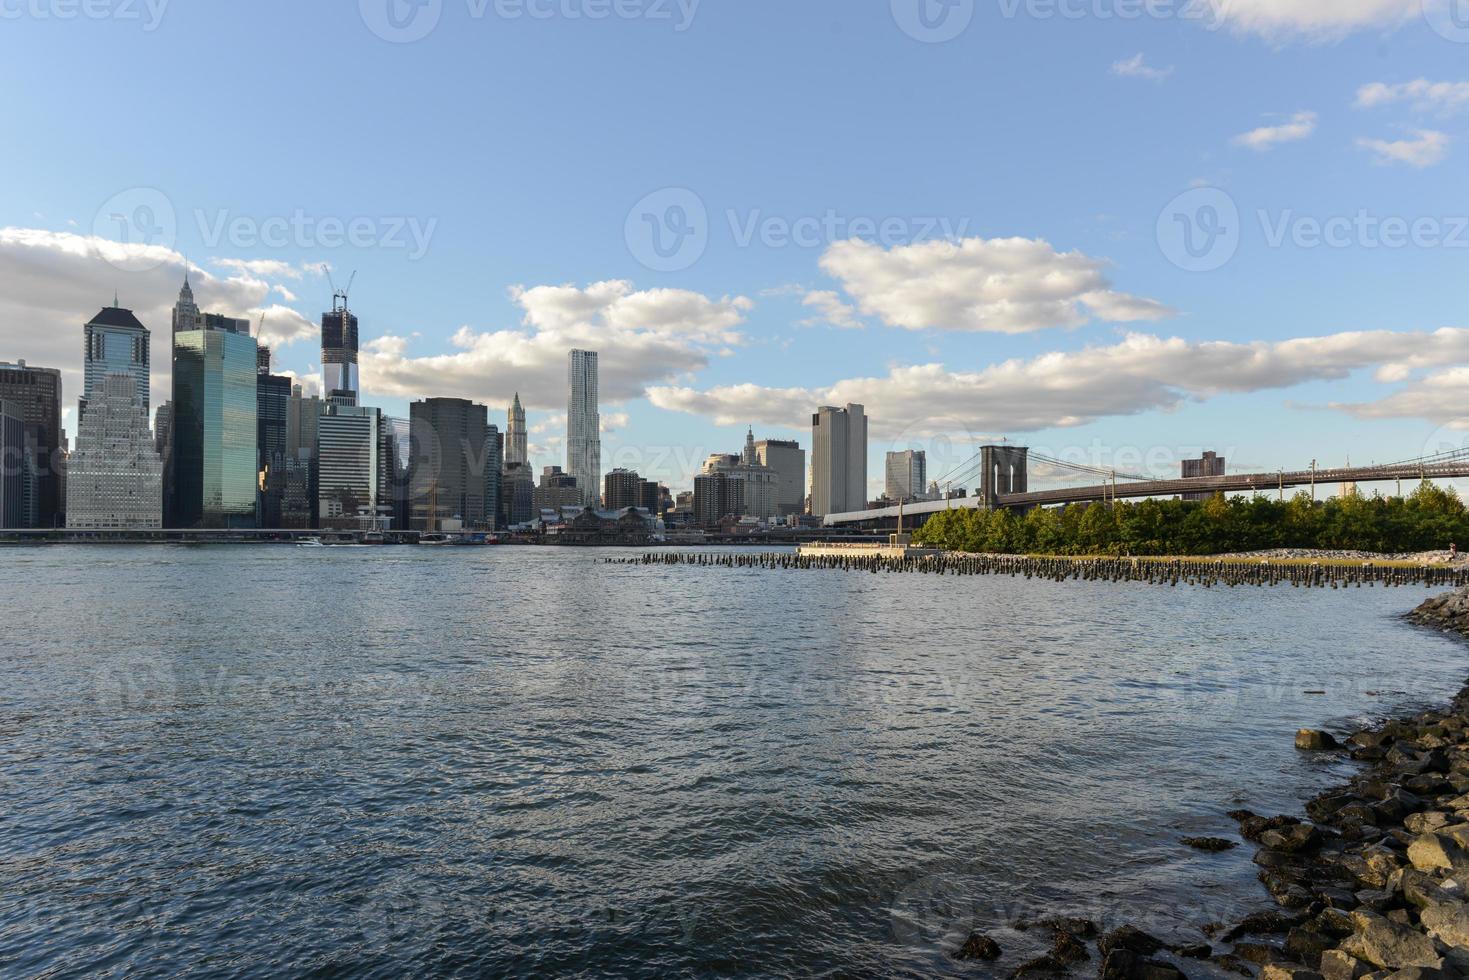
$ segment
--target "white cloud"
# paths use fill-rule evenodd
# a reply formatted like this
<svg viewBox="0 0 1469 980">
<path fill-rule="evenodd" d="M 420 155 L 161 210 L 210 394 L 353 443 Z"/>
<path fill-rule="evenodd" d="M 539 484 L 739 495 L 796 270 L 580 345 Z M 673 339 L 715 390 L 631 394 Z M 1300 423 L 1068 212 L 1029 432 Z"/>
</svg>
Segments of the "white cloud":
<svg viewBox="0 0 1469 980">
<path fill-rule="evenodd" d="M 1360 419 L 1367 420 L 1414 418 L 1443 423 L 1458 423 L 1460 428 L 1469 428 L 1463 393 L 1469 383 L 1469 367 L 1460 366 L 1435 372 L 1400 390 L 1378 401 L 1362 403 L 1333 403 L 1330 407 L 1350 414 Z"/>
<path fill-rule="evenodd" d="M 661 408 L 706 416 L 722 426 L 748 422 L 797 429 L 806 428 L 812 409 L 823 404 L 866 404 L 874 436 L 928 436 L 953 432 L 953 419 L 962 419 L 970 431 L 1020 433 L 1087 424 L 1102 418 L 1172 410 L 1190 400 L 1203 400 L 1222 394 L 1281 389 L 1313 381 L 1339 380 L 1365 369 L 1387 367 L 1398 376 L 1447 364 L 1469 363 L 1469 329 L 1445 329 L 1434 332 L 1354 332 L 1273 342 L 1196 342 L 1135 333 L 1116 344 L 999 363 L 976 371 L 953 371 L 940 364 L 895 367 L 886 376 L 844 380 L 825 388 L 766 388 L 754 385 L 725 386 L 704 390 L 681 387 L 655 387 L 648 392 L 652 402 Z"/>
<path fill-rule="evenodd" d="M 1432 82 L 1421 78 L 1413 81 L 1393 84 L 1383 83 L 1372 83 L 1363 86 L 1358 90 L 1356 104 L 1358 108 L 1371 108 L 1407 102 L 1420 111 L 1435 111 L 1452 112 L 1469 104 L 1469 82 Z"/>
<path fill-rule="evenodd" d="M 0 356 L 10 361 L 21 357 L 32 363 L 61 369 L 68 401 L 80 394 L 82 360 L 82 325 L 103 307 L 112 304 L 114 293 L 151 331 L 154 393 L 166 392 L 170 383 L 169 347 L 171 312 L 185 274 L 186 262 L 180 253 L 158 246 L 128 245 L 68 232 L 9 227 L 0 230 L 0 323 Z M 204 310 L 247 318 L 257 324 L 262 311 L 267 314 L 265 341 L 278 347 L 317 337 L 316 326 L 292 308 L 267 302 L 275 285 L 246 271 L 223 279 L 194 266 L 190 271 L 196 299 Z"/>
<path fill-rule="evenodd" d="M 568 352 L 575 347 L 599 351 L 600 396 L 604 405 L 641 397 L 648 384 L 665 383 L 706 367 L 710 357 L 744 341 L 737 328 L 753 304 L 745 297 L 714 299 L 683 290 L 661 289 L 638 292 L 627 282 L 611 280 L 580 288 L 569 285 L 512 288 L 511 297 L 525 310 L 522 328 L 482 332 L 464 325 L 451 338 L 452 354 L 410 356 L 408 339 L 391 335 L 365 343 L 361 356 L 362 384 L 368 393 L 407 398 L 435 395 L 464 397 L 494 405 L 506 404 L 518 390 L 527 409 L 564 408 Z"/>
<path fill-rule="evenodd" d="M 863 314 L 878 316 L 886 325 L 914 330 L 937 329 L 1017 334 L 1057 327 L 1079 327 L 1095 317 L 1123 320 L 1154 319 L 1172 315 L 1173 311 L 1155 301 L 1113 292 L 1103 271 L 1107 263 L 1078 252 L 1060 253 L 1044 240 L 971 238 L 955 242 L 931 242 L 895 247 L 890 250 L 856 239 L 833 244 L 821 258 L 821 268 L 840 282 Z"/>
<path fill-rule="evenodd" d="M 1364 138 L 1358 140 L 1358 145 L 1374 154 L 1378 163 L 1387 164 L 1399 163 L 1421 169 L 1436 165 L 1446 159 L 1450 140 L 1446 133 L 1430 130 L 1414 130 L 1410 139 L 1391 141 L 1387 140 Z"/>
<path fill-rule="evenodd" d="M 241 259 L 224 258 L 211 260 L 211 265 L 253 275 L 258 277 L 300 279 L 301 271 L 289 263 L 280 260 L 262 259 L 247 260 Z"/>
<path fill-rule="evenodd" d="M 1396 27 L 1422 14 L 1422 0 L 1194 0 L 1208 18 L 1235 31 L 1283 41 L 1299 37 L 1320 41 L 1334 40 L 1360 29 Z"/>
<path fill-rule="evenodd" d="M 801 325 L 808 326 L 828 325 L 844 329 L 861 329 L 866 325 L 858 318 L 856 309 L 842 300 L 838 293 L 831 291 L 812 291 L 804 297 L 802 305 L 817 310 L 817 316 L 803 321 Z"/>
<path fill-rule="evenodd" d="M 1122 77 L 1142 78 L 1151 81 L 1160 82 L 1165 80 L 1173 74 L 1176 69 L 1172 66 L 1165 68 L 1159 68 L 1147 65 L 1144 54 L 1139 53 L 1131 58 L 1123 59 L 1113 63 L 1110 70 L 1111 74 Z"/>
<path fill-rule="evenodd" d="M 1318 117 L 1315 112 L 1303 111 L 1297 113 L 1281 125 L 1261 127 L 1234 137 L 1233 143 L 1261 152 L 1266 151 L 1279 144 L 1298 141 L 1308 138 L 1315 132 Z"/>
</svg>

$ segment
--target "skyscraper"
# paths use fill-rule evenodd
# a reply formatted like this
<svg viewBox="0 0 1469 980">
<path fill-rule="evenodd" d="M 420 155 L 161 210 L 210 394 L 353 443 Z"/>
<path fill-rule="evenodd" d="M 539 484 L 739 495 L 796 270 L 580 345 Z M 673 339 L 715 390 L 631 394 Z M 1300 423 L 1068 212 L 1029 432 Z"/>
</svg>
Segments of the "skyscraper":
<svg viewBox="0 0 1469 980">
<path fill-rule="evenodd" d="M 911 502 L 920 500 L 924 497 L 927 485 L 926 462 L 926 451 L 907 450 L 899 452 L 889 452 L 886 456 L 885 493 L 888 499 L 897 502 Z"/>
<path fill-rule="evenodd" d="M 430 398 L 410 405 L 413 452 L 411 463 L 411 525 L 414 530 L 438 532 L 444 519 L 458 519 L 465 528 L 485 527 L 486 451 L 488 416 L 485 406 L 456 398 Z"/>
<path fill-rule="evenodd" d="M 131 373 L 106 374 L 89 388 L 89 401 L 79 421 L 76 446 L 68 462 L 68 527 L 80 529 L 155 529 L 163 526 L 162 495 L 162 462 L 156 450 L 145 403 L 138 393 L 136 380 Z"/>
<path fill-rule="evenodd" d="M 338 405 L 328 405 L 318 421 L 319 462 L 318 467 L 319 518 L 322 527 L 379 529 L 389 524 L 394 510 L 393 490 L 396 449 L 393 431 L 380 408 Z"/>
<path fill-rule="evenodd" d="M 616 469 L 605 476 L 603 499 L 607 510 L 617 511 L 643 506 L 643 481 L 638 473 L 624 469 Z"/>
<path fill-rule="evenodd" d="M 344 292 L 335 292 L 332 311 L 323 314 L 321 322 L 322 348 L 322 364 L 326 402 L 343 405 L 356 405 L 359 391 L 358 361 L 359 353 L 359 329 L 358 318 L 348 310 L 348 295 Z"/>
<path fill-rule="evenodd" d="M 599 360 L 597 352 L 574 350 L 569 354 L 567 442 L 567 472 L 576 479 L 585 506 L 594 507 L 598 505 L 598 495 L 601 485 L 601 454 L 599 396 Z"/>
<path fill-rule="evenodd" d="M 84 414 L 93 391 L 102 384 L 104 378 L 111 374 L 126 374 L 134 378 L 136 393 L 146 414 L 150 408 L 150 333 L 130 310 L 114 306 L 105 308 L 84 326 L 84 388 L 79 407 L 79 416 Z"/>
<path fill-rule="evenodd" d="M 505 451 L 505 439 L 496 425 L 489 425 L 486 429 L 484 474 L 485 484 L 485 522 L 487 529 L 493 530 L 500 525 L 502 489 Z"/>
<path fill-rule="evenodd" d="M 850 404 L 843 408 L 823 406 L 813 415 L 813 436 L 811 490 L 811 513 L 816 516 L 863 510 L 866 505 L 868 422 L 863 405 Z"/>
<path fill-rule="evenodd" d="M 256 341 L 246 333 L 208 326 L 174 335 L 171 479 L 170 526 L 182 528 L 248 528 L 255 524 L 258 475 L 257 432 L 258 406 Z"/>
<path fill-rule="evenodd" d="M 27 463 L 24 414 L 21 406 L 17 402 L 0 401 L 0 529 L 20 529 L 30 526 L 26 507 L 30 503 L 28 489 L 30 467 Z"/>
<path fill-rule="evenodd" d="M 508 426 L 505 436 L 505 464 L 528 464 L 528 436 L 526 424 L 526 415 L 517 392 L 508 413 Z"/>
<path fill-rule="evenodd" d="M 257 383 L 258 523 L 261 528 L 276 529 L 284 527 L 283 506 L 287 483 L 288 449 L 287 441 L 289 410 L 293 387 L 291 378 L 269 374 L 268 364 L 264 372 L 257 374 Z"/>
<path fill-rule="evenodd" d="M 320 526 L 318 486 L 319 474 L 319 422 L 325 408 L 319 396 L 305 397 L 301 385 L 293 385 L 287 408 L 287 476 L 282 521 L 285 528 L 312 528 Z"/>
<path fill-rule="evenodd" d="M 11 403 L 12 411 L 23 419 L 25 429 L 23 458 L 26 526 L 48 528 L 62 525 L 65 513 L 63 455 L 63 436 L 61 428 L 62 384 L 60 370 L 29 366 L 23 360 L 13 364 L 0 362 L 0 401 Z"/>
<path fill-rule="evenodd" d="M 797 515 L 805 512 L 807 491 L 805 451 L 794 441 L 764 440 L 756 443 L 756 453 L 759 462 L 777 475 L 777 502 L 779 513 L 784 516 Z"/>
</svg>

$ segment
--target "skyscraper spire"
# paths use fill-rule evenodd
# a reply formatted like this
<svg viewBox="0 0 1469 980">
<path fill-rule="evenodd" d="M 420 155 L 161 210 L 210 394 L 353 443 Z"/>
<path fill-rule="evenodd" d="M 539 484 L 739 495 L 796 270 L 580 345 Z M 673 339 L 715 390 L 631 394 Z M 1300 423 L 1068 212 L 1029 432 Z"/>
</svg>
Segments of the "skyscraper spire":
<svg viewBox="0 0 1469 980">
<path fill-rule="evenodd" d="M 744 449 L 742 459 L 743 464 L 747 466 L 753 466 L 758 464 L 758 455 L 753 434 L 752 426 L 747 433 L 747 440 Z"/>
</svg>

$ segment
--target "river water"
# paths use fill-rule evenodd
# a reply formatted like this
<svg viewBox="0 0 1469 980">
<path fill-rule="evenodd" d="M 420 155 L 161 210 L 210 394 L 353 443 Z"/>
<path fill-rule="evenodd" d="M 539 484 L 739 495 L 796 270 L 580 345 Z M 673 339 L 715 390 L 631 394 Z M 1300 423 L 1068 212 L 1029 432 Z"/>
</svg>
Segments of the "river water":
<svg viewBox="0 0 1469 980">
<path fill-rule="evenodd" d="M 605 565 L 614 552 L 572 550 L 49 547 L 0 551 L 0 974 L 451 976 L 984 976 L 948 954 L 974 927 L 996 932 L 1010 968 L 1039 941 L 1003 927 L 1019 917 L 1066 910 L 1178 932 L 1266 905 L 1246 849 L 1206 856 L 1179 846 L 1180 835 L 1232 835 L 1231 807 L 1297 812 L 1308 796 L 1350 774 L 1350 763 L 1295 752 L 1291 735 L 1301 725 L 1345 726 L 1450 698 L 1464 680 L 1468 648 L 1399 621 L 1424 595 L 1418 590 L 1207 589 L 829 572 Z"/>
</svg>

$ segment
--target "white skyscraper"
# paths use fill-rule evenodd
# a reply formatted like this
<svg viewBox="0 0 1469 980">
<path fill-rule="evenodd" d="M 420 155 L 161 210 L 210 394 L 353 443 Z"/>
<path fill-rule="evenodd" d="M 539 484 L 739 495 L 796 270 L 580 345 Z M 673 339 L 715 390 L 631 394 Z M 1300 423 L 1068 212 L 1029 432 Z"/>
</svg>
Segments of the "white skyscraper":
<svg viewBox="0 0 1469 980">
<path fill-rule="evenodd" d="M 506 431 L 504 461 L 506 465 L 515 464 L 524 465 L 528 463 L 528 438 L 526 413 L 517 392 L 508 413 L 508 426 Z"/>
<path fill-rule="evenodd" d="M 598 506 L 602 481 L 599 401 L 598 354 L 592 351 L 572 350 L 569 355 L 567 441 L 567 472 L 576 478 L 578 489 L 586 506 Z"/>
<path fill-rule="evenodd" d="M 922 500 L 927 489 L 926 451 L 907 450 L 899 452 L 889 452 L 886 457 L 886 470 L 885 493 L 891 501 L 912 502 Z"/>
<path fill-rule="evenodd" d="M 866 508 L 868 424 L 864 406 L 849 403 L 845 408 L 821 407 L 813 417 L 811 512 L 815 516 L 858 511 Z"/>
<path fill-rule="evenodd" d="M 68 461 L 67 496 L 67 523 L 73 529 L 161 529 L 163 464 L 155 447 L 147 412 L 132 374 L 106 374 L 90 391 L 85 414 L 80 417 L 76 447 Z"/>
</svg>

